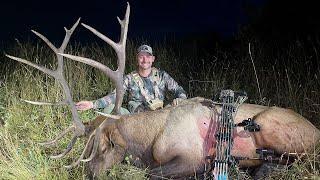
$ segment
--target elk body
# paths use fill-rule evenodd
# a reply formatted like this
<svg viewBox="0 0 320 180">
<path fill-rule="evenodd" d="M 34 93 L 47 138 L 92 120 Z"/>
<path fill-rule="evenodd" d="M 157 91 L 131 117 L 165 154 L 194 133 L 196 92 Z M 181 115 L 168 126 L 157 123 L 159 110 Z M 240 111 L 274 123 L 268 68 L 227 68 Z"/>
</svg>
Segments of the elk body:
<svg viewBox="0 0 320 180">
<path fill-rule="evenodd" d="M 161 110 L 136 114 L 132 115 L 122 116 L 119 120 L 108 123 L 105 117 L 99 116 L 91 124 L 87 124 L 85 128 L 91 128 L 104 123 L 108 124 L 101 131 L 99 145 L 95 156 L 89 163 L 90 168 L 96 175 L 105 171 L 113 165 L 122 161 L 126 155 L 132 155 L 133 160 L 138 160 L 138 165 L 149 167 L 153 175 L 175 178 L 193 174 L 204 170 L 205 160 L 206 156 L 215 156 L 215 142 L 214 133 L 216 125 L 216 121 L 222 108 L 218 105 L 211 107 L 209 101 L 202 98 L 196 98 L 185 101 L 182 105 L 174 107 L 168 107 Z M 275 107 L 269 107 L 251 104 L 244 104 L 239 107 L 238 112 L 235 118 L 235 123 L 238 123 L 247 118 L 252 118 L 262 129 L 257 132 L 245 132 L 242 127 L 237 127 L 234 138 L 234 143 L 231 154 L 237 157 L 257 158 L 256 149 L 261 148 L 266 148 L 275 150 L 278 154 L 291 153 L 302 153 L 311 149 L 320 138 L 320 132 L 307 120 L 292 110 Z M 259 160 L 241 160 L 239 165 L 243 167 L 247 167 L 260 165 L 263 162 Z"/>
</svg>

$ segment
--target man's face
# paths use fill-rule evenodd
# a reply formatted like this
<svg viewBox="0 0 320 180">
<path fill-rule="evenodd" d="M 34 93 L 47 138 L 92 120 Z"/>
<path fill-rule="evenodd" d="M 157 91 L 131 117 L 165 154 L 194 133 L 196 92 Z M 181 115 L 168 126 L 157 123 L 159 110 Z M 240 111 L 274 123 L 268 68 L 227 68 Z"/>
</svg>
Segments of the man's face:
<svg viewBox="0 0 320 180">
<path fill-rule="evenodd" d="M 155 58 L 154 56 L 149 54 L 149 53 L 144 52 L 140 52 L 139 54 L 138 52 L 137 58 L 139 69 L 141 69 L 146 70 L 151 68 Z"/>
</svg>

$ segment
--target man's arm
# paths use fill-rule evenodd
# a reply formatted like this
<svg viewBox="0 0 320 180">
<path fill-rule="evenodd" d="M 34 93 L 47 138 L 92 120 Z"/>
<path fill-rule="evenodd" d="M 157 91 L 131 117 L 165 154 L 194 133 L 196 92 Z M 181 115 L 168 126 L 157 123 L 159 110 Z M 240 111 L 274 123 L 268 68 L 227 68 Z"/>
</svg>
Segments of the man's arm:
<svg viewBox="0 0 320 180">
<path fill-rule="evenodd" d="M 93 109 L 102 109 L 115 102 L 115 90 L 116 92 L 115 88 L 113 91 L 106 96 L 105 96 L 94 101 L 93 102 Z"/>
<path fill-rule="evenodd" d="M 163 72 L 163 76 L 165 83 L 166 86 L 168 90 L 174 93 L 176 99 L 177 98 L 186 99 L 187 97 L 186 93 L 182 87 L 180 86 L 179 85 L 169 74 L 164 71 Z"/>
<path fill-rule="evenodd" d="M 106 107 L 111 104 L 115 103 L 116 94 L 114 89 L 113 92 L 110 93 L 106 96 L 101 98 L 94 101 L 81 101 L 77 103 L 76 104 L 77 110 L 81 110 L 96 109 L 101 109 Z M 129 81 L 128 76 L 125 76 L 124 79 L 123 87 L 125 92 L 126 93 L 129 83 Z"/>
<path fill-rule="evenodd" d="M 110 104 L 114 104 L 116 99 L 116 89 L 113 90 L 113 91 L 106 96 L 103 97 L 94 101 L 93 102 L 93 109 L 102 109 L 110 105 Z M 126 93 L 129 83 L 128 75 L 124 77 L 124 81 L 123 86 L 125 93 Z"/>
</svg>

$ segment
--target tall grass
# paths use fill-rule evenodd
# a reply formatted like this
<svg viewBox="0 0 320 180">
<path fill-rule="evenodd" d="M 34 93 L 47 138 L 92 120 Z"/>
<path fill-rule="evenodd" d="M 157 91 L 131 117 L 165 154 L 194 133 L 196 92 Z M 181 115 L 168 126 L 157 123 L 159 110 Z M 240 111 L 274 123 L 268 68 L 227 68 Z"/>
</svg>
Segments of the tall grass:
<svg viewBox="0 0 320 180">
<path fill-rule="evenodd" d="M 222 89 L 230 88 L 236 90 L 245 90 L 249 96 L 249 102 L 272 106 L 276 105 L 293 109 L 307 118 L 314 124 L 320 127 L 319 119 L 320 103 L 319 61 L 312 62 L 304 52 L 296 52 L 297 48 L 295 46 L 285 49 L 283 53 L 272 56 L 264 51 L 263 47 L 252 43 L 252 61 L 248 53 L 247 45 L 240 48 L 240 53 L 229 52 L 217 46 L 205 57 L 201 56 L 191 47 L 183 44 L 167 45 L 159 43 L 154 45 L 157 58 L 155 66 L 165 70 L 181 84 L 191 96 L 201 96 L 212 98 Z M 72 153 L 62 160 L 53 160 L 48 158 L 48 154 L 55 154 L 67 146 L 68 138 L 64 139 L 56 148 L 48 148 L 40 147 L 37 143 L 53 137 L 71 124 L 69 109 L 65 107 L 37 106 L 24 103 L 21 99 L 55 102 L 62 100 L 64 95 L 59 84 L 52 78 L 28 66 L 13 62 L 7 58 L 1 56 L 0 97 L 0 119 L 3 123 L 0 128 L 0 176 L 4 179 L 85 179 L 89 178 L 88 172 L 83 164 L 69 171 L 63 167 L 79 156 L 84 145 L 84 140 L 77 143 Z M 65 60 L 66 67 L 65 74 L 72 90 L 74 101 L 96 99 L 105 95 L 114 88 L 109 78 L 94 68 L 69 60 Z M 41 43 L 19 43 L 14 47 L 7 49 L 6 53 L 33 61 L 51 68 L 56 66 L 55 56 L 45 44 Z M 93 44 L 85 46 L 75 43 L 67 48 L 68 53 L 93 58 L 113 68 L 116 66 L 116 55 L 109 47 Z M 285 176 L 281 173 L 276 176 L 285 179 L 319 176 L 319 157 L 319 150 L 314 150 L 318 157 L 305 160 L 297 161 L 287 172 L 291 172 Z M 129 163 L 115 167 L 108 173 L 100 178 L 119 179 L 145 179 L 145 172 L 131 167 Z M 127 59 L 126 72 L 130 72 L 135 69 L 135 49 L 139 44 L 129 40 L 127 47 Z M 96 115 L 88 111 L 80 113 L 82 121 L 88 121 Z M 252 65 L 253 59 L 257 73 L 255 73 Z M 257 88 L 257 78 L 261 89 Z"/>
</svg>

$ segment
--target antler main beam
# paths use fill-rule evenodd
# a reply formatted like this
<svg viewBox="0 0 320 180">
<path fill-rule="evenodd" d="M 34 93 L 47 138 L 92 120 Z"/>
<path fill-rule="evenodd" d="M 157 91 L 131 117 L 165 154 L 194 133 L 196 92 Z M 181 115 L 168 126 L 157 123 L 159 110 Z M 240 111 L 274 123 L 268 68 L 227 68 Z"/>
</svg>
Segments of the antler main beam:
<svg viewBox="0 0 320 180">
<path fill-rule="evenodd" d="M 116 43 L 95 29 L 86 24 L 82 23 L 82 25 L 100 38 L 107 43 L 114 49 L 116 53 L 118 58 L 117 62 L 118 66 L 117 70 L 113 71 L 108 67 L 92 59 L 68 54 L 58 53 L 58 54 L 73 60 L 87 64 L 96 68 L 100 70 L 106 74 L 106 75 L 112 79 L 112 80 L 116 85 L 116 98 L 115 107 L 113 111 L 117 114 L 120 114 L 120 109 L 122 104 L 124 92 L 123 85 L 123 80 L 125 65 L 126 55 L 125 53 L 127 36 L 129 20 L 130 12 L 130 6 L 128 2 L 125 16 L 123 20 L 120 20 L 119 16 L 117 18 L 121 27 L 121 33 L 120 42 Z"/>
</svg>

